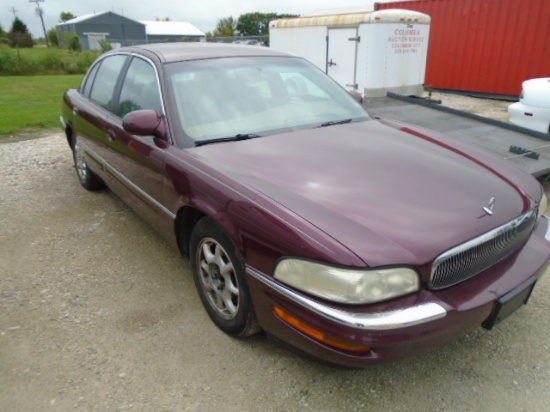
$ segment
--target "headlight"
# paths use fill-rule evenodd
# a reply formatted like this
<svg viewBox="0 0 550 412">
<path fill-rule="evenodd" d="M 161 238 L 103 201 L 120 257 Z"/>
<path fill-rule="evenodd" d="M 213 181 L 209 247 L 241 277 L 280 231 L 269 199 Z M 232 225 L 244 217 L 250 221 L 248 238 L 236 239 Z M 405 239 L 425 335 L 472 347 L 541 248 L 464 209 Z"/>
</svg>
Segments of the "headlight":
<svg viewBox="0 0 550 412">
<path fill-rule="evenodd" d="M 547 207 L 547 198 L 544 192 L 544 190 L 542 196 L 542 197 L 537 207 L 537 213 L 539 219 L 545 212 Z"/>
<path fill-rule="evenodd" d="M 420 290 L 420 280 L 416 271 L 408 268 L 374 269 L 352 269 L 333 267 L 309 261 L 289 258 L 279 262 L 275 269 L 274 278 L 288 285 L 321 298 L 340 303 L 351 304 L 367 304 L 382 301 Z"/>
</svg>

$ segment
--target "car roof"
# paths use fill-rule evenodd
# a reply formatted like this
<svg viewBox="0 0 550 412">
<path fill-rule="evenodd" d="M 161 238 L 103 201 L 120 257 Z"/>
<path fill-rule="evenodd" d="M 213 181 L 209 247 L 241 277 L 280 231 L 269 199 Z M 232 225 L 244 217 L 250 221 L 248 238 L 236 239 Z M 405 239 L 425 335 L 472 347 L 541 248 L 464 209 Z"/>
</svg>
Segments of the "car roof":
<svg viewBox="0 0 550 412">
<path fill-rule="evenodd" d="M 281 52 L 265 47 L 246 45 L 196 42 L 183 42 L 179 43 L 167 43 L 149 44 L 122 48 L 113 51 L 114 53 L 131 52 L 141 54 L 146 54 L 151 53 L 156 55 L 163 63 L 167 63 L 191 60 L 230 57 L 267 56 L 291 56 L 287 53 Z"/>
</svg>

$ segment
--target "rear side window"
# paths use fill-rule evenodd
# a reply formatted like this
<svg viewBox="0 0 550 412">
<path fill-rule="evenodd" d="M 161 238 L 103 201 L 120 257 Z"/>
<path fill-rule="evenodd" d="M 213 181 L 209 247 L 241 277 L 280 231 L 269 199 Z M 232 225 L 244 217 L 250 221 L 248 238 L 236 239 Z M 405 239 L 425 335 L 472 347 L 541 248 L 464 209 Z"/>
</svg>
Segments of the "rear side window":
<svg viewBox="0 0 550 412">
<path fill-rule="evenodd" d="M 144 109 L 149 109 L 161 112 L 161 102 L 156 72 L 151 64 L 139 58 L 133 58 L 128 69 L 121 91 L 117 113 L 123 118 L 127 113 L 137 110 Z"/>
<path fill-rule="evenodd" d="M 84 86 L 83 94 L 88 97 L 90 97 L 90 94 L 93 83 L 98 69 L 100 65 L 100 63 L 95 65 L 94 65 L 87 77 L 86 82 Z"/>
<path fill-rule="evenodd" d="M 98 69 L 92 86 L 91 87 L 90 98 L 98 104 L 108 110 L 112 110 L 112 100 L 117 80 L 127 58 L 127 56 L 121 55 L 115 55 L 104 59 Z"/>
</svg>

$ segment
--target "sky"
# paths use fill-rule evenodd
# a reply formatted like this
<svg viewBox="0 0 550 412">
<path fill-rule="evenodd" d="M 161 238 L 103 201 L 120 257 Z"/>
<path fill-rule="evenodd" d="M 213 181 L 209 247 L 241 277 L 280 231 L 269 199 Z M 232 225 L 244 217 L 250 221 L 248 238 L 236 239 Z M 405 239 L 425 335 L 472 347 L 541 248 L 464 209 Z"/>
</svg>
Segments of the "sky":
<svg viewBox="0 0 550 412">
<path fill-rule="evenodd" d="M 213 31 L 219 19 L 231 16 L 236 19 L 242 14 L 257 12 L 267 13 L 272 12 L 282 14 L 307 14 L 321 9 L 363 7 L 372 5 L 373 0 L 196 0 L 192 1 L 184 0 L 156 0 L 152 1 L 120 0 L 44 0 L 39 3 L 43 13 L 46 31 L 55 26 L 59 21 L 60 12 L 70 12 L 77 17 L 105 11 L 111 11 L 134 20 L 154 20 L 158 18 L 162 19 L 169 17 L 171 21 L 188 21 L 204 32 Z M 17 17 L 25 23 L 34 38 L 44 37 L 40 19 L 36 11 L 36 3 L 25 0 L 0 0 L 0 24 L 4 31 L 10 31 L 14 19 L 13 8 Z"/>
</svg>

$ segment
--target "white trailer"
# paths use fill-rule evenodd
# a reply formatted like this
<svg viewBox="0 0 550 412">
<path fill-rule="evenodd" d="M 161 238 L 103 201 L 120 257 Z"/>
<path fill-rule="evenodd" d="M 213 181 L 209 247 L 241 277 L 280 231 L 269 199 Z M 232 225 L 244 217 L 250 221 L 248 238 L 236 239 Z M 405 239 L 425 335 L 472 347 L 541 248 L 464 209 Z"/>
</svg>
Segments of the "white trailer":
<svg viewBox="0 0 550 412">
<path fill-rule="evenodd" d="M 425 76 L 431 18 L 427 14 L 407 10 L 389 9 L 379 11 L 304 17 L 276 20 L 270 22 L 270 47 L 306 58 L 343 86 L 363 93 L 365 97 L 383 96 L 389 91 L 405 95 L 422 95 Z"/>
</svg>

